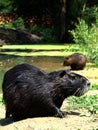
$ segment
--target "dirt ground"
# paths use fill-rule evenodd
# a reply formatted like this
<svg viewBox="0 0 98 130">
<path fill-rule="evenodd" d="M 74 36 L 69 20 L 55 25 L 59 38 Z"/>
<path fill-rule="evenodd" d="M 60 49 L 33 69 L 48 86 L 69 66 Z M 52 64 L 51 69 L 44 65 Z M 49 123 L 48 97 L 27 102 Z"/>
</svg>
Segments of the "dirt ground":
<svg viewBox="0 0 98 130">
<path fill-rule="evenodd" d="M 10 122 L 10 119 L 4 119 L 5 113 L 5 111 L 4 106 L 0 106 L 0 130 L 31 130 L 98 130 L 98 117 L 94 116 L 87 117 L 85 116 L 79 116 L 81 115 L 81 111 L 75 111 L 68 113 L 66 117 L 62 119 L 53 117 L 37 118 L 33 118 L 24 120 L 17 122 Z M 94 69 L 87 68 L 89 69 L 84 69 L 86 70 L 75 72 L 81 74 L 85 76 L 90 80 L 92 84 L 98 84 L 98 68 L 92 68 Z M 98 90 L 91 90 L 86 93 L 88 95 L 98 94 Z M 66 99 L 63 104 L 61 109 L 65 111 L 67 111 L 64 108 L 64 104 L 68 103 L 66 101 Z"/>
</svg>

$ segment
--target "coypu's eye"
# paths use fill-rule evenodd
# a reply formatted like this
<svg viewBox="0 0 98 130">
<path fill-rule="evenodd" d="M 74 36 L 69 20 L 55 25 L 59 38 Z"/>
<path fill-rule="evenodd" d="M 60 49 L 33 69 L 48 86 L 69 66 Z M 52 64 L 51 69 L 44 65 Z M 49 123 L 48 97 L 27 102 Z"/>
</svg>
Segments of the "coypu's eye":
<svg viewBox="0 0 98 130">
<path fill-rule="evenodd" d="M 73 76 L 70 78 L 77 80 L 78 78 L 79 77 Z"/>
<path fill-rule="evenodd" d="M 87 81 L 87 79 L 83 77 L 81 77 L 81 79 L 83 82 Z"/>
<path fill-rule="evenodd" d="M 79 78 L 76 76 L 73 78 L 76 80 Z"/>
</svg>

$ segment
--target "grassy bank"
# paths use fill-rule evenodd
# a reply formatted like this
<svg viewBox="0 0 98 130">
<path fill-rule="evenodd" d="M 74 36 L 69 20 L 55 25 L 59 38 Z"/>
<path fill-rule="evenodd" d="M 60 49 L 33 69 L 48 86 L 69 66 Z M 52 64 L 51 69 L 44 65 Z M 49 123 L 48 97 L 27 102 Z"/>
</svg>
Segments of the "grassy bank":
<svg viewBox="0 0 98 130">
<path fill-rule="evenodd" d="M 80 45 L 70 44 L 56 44 L 58 45 L 50 44 L 52 45 L 48 44 L 50 45 L 46 44 L 35 44 L 33 45 L 5 45 L 1 47 L 0 48 L 0 54 L 16 55 L 19 56 L 65 56 L 70 54 L 74 52 L 79 52 L 87 54 L 85 53 L 87 52 L 83 51 L 83 49 L 78 46 Z"/>
<path fill-rule="evenodd" d="M 4 45 L 1 47 L 0 48 L 1 50 L 5 50 L 3 49 L 7 50 L 8 49 L 13 50 L 17 49 L 22 50 L 29 50 L 27 49 L 36 50 L 58 50 L 65 49 L 66 45 L 62 44 L 61 45 L 59 44 L 56 45 L 52 44 L 35 44 L 33 45 Z M 68 46 L 68 45 L 67 44 L 67 46 Z"/>
</svg>

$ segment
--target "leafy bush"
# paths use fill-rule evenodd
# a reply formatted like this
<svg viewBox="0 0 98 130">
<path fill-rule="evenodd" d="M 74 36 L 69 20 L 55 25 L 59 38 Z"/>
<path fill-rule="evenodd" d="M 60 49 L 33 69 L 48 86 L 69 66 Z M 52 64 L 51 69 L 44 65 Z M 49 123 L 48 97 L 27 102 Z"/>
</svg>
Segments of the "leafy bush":
<svg viewBox="0 0 98 130">
<path fill-rule="evenodd" d="M 92 23 L 92 27 L 89 27 L 84 20 L 80 20 L 79 24 L 76 26 L 76 29 L 71 31 L 72 35 L 73 35 L 75 43 L 88 45 L 89 44 L 94 45 L 95 43 L 95 46 L 98 42 L 98 30 L 97 25 L 93 24 Z"/>
<path fill-rule="evenodd" d="M 96 63 L 94 64 L 98 65 L 98 31 L 97 24 L 93 24 L 91 25 L 93 26 L 89 27 L 84 20 L 80 20 L 79 24 L 76 26 L 76 29 L 71 31 L 72 34 L 75 42 L 76 43 L 80 45 L 80 49 L 81 47 L 86 49 L 84 50 L 86 51 L 90 61 Z"/>
<path fill-rule="evenodd" d="M 32 31 L 37 33 L 41 35 L 42 36 L 44 41 L 49 43 L 53 42 L 51 43 L 56 42 L 56 36 L 55 32 L 54 27 L 48 28 L 46 28 L 35 26 L 31 28 Z"/>
<path fill-rule="evenodd" d="M 87 42 L 88 36 L 87 38 L 88 34 L 88 27 L 84 20 L 80 20 L 79 24 L 76 26 L 76 29 L 71 31 L 72 34 L 74 39 L 72 39 L 76 42 L 74 43 L 81 44 L 87 44 Z"/>
<path fill-rule="evenodd" d="M 17 19 L 7 24 L 1 25 L 0 26 L 1 27 L 11 29 L 15 28 L 14 29 L 16 28 L 21 29 L 25 29 L 24 21 L 23 18 L 19 17 Z"/>
<path fill-rule="evenodd" d="M 9 24 L 1 25 L 0 24 L 0 28 L 5 28 L 8 29 L 6 28 L 10 29 L 14 28 L 12 23 L 7 23 Z"/>
<path fill-rule="evenodd" d="M 11 0 L 0 0 L 0 12 L 5 13 L 9 13 L 13 10 L 14 10 L 12 5 L 13 3 L 13 1 Z"/>
<path fill-rule="evenodd" d="M 98 13 L 98 7 L 96 6 L 94 6 L 90 8 L 86 7 L 84 11 L 82 13 L 82 17 L 86 23 L 90 26 L 92 26 L 92 24 L 96 24 L 96 22 L 98 18 L 97 19 Z"/>
<path fill-rule="evenodd" d="M 14 28 L 23 29 L 25 28 L 24 21 L 22 17 L 18 17 L 17 19 L 12 22 Z"/>
</svg>

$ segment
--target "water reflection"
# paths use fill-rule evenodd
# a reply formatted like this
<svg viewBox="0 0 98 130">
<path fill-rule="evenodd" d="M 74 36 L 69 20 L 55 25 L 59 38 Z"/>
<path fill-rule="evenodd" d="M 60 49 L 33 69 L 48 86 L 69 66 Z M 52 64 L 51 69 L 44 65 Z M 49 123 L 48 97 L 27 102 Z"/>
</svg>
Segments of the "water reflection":
<svg viewBox="0 0 98 130">
<path fill-rule="evenodd" d="M 34 65 L 46 71 L 47 72 L 53 71 L 56 70 L 64 69 L 64 67 L 62 65 L 64 57 L 24 57 L 12 56 L 4 55 L 0 55 L 0 87 L 1 89 L 3 77 L 5 72 L 12 67 L 18 64 L 24 63 L 28 63 L 32 65 Z"/>
</svg>

